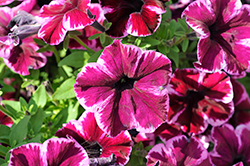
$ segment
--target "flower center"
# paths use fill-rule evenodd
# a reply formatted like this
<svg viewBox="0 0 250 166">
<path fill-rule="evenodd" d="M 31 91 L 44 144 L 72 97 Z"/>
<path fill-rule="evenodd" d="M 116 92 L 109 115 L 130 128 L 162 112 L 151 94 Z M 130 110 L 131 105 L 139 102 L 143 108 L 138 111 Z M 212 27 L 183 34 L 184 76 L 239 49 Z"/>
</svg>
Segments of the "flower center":
<svg viewBox="0 0 250 166">
<path fill-rule="evenodd" d="M 132 10 L 130 11 L 136 12 L 140 12 L 142 7 L 144 3 L 143 0 L 123 0 L 123 3 L 127 5 L 124 6 L 126 6 L 130 9 Z"/>
<path fill-rule="evenodd" d="M 121 92 L 127 89 L 132 89 L 134 85 L 134 82 L 137 80 L 127 77 L 128 76 L 123 76 L 125 77 L 122 77 L 119 81 L 114 84 L 114 88 L 118 91 Z"/>
<path fill-rule="evenodd" d="M 102 147 L 98 142 L 94 142 L 88 143 L 90 142 L 85 142 L 82 144 L 83 148 L 87 151 L 89 157 L 91 158 L 95 158 L 100 157 L 100 156 L 102 152 Z"/>
<path fill-rule="evenodd" d="M 202 92 L 192 90 L 188 90 L 187 93 L 187 97 L 188 103 L 190 107 L 198 108 L 198 103 L 199 101 L 204 99 L 204 96 Z"/>
<path fill-rule="evenodd" d="M 242 162 L 244 166 L 248 165 L 247 164 L 245 157 L 246 156 L 236 156 L 233 161 L 233 164 L 232 165 L 236 164 L 240 162 Z"/>
</svg>

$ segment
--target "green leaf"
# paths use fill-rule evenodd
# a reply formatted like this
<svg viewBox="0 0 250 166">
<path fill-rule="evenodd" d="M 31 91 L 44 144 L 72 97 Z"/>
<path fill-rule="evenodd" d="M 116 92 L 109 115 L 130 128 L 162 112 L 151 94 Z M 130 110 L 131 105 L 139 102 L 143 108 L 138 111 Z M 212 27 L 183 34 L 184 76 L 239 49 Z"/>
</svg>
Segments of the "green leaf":
<svg viewBox="0 0 250 166">
<path fill-rule="evenodd" d="M 30 116 L 26 116 L 18 122 L 12 129 L 11 127 L 11 131 L 9 136 L 10 142 L 11 147 L 12 147 L 22 142 L 26 136 L 28 131 L 28 123 L 30 119 Z"/>
<path fill-rule="evenodd" d="M 102 44 L 106 43 L 105 42 L 106 37 L 105 33 L 101 33 L 100 38 L 101 45 Z"/>
<path fill-rule="evenodd" d="M 182 28 L 185 32 L 188 30 L 188 27 L 185 20 L 184 19 L 186 18 L 182 19 L 178 18 L 178 20 L 177 18 L 178 22 Z"/>
<path fill-rule="evenodd" d="M 32 97 L 32 98 L 35 102 L 37 106 L 45 107 L 44 106 L 46 105 L 47 99 L 46 91 L 44 85 L 40 85 L 34 93 Z"/>
<path fill-rule="evenodd" d="M 4 156 L 3 157 L 7 154 L 5 153 L 9 153 L 7 152 L 11 149 L 10 148 L 0 145 L 0 156 Z"/>
<path fill-rule="evenodd" d="M 178 66 L 179 68 L 179 56 L 177 52 L 176 52 L 171 48 L 168 54 L 167 55 L 169 58 L 173 60 L 177 68 Z"/>
<path fill-rule="evenodd" d="M 10 128 L 8 126 L 0 124 L 0 132 L 1 130 L 0 134 L 0 138 L 4 136 L 8 136 L 10 132 Z"/>
<path fill-rule="evenodd" d="M 80 102 L 76 102 L 75 106 L 71 103 L 68 108 L 68 116 L 66 122 L 68 122 L 73 119 L 76 119 L 78 114 L 78 108 L 80 104 L 78 103 Z"/>
<path fill-rule="evenodd" d="M 66 51 L 68 49 L 69 43 L 69 36 L 67 35 L 64 40 L 63 45 L 63 47 Z"/>
<path fill-rule="evenodd" d="M 20 104 L 18 101 L 5 100 L 1 101 L 2 105 L 3 103 L 4 105 L 9 112 L 9 114 L 7 114 L 15 119 L 19 118 L 22 114 L 23 116 L 23 113 L 21 113 L 21 109 Z"/>
<path fill-rule="evenodd" d="M 88 62 L 96 62 L 99 57 L 101 54 L 103 50 L 102 48 L 101 50 L 100 50 L 96 52 L 89 58 Z"/>
<path fill-rule="evenodd" d="M 98 34 L 95 34 L 89 37 L 88 40 L 93 40 L 99 37 L 100 37 L 101 33 L 96 33 Z"/>
<path fill-rule="evenodd" d="M 76 51 L 70 54 L 60 61 L 58 65 L 59 67 L 65 65 L 71 66 L 77 68 L 82 67 L 84 64 L 85 59 L 84 52 L 86 51 Z"/>
<path fill-rule="evenodd" d="M 38 44 L 39 46 L 43 46 L 47 45 L 43 40 L 35 38 L 32 39 L 36 42 L 34 43 Z"/>
<path fill-rule="evenodd" d="M 111 27 L 112 23 L 110 22 L 105 24 L 105 29 L 106 31 Z"/>
<path fill-rule="evenodd" d="M 67 99 L 75 97 L 75 94 L 73 86 L 75 82 L 75 78 L 70 78 L 68 79 L 61 84 L 62 85 L 58 87 L 55 92 L 52 96 L 52 99 L 55 100 Z"/>
<path fill-rule="evenodd" d="M 23 112 L 26 112 L 24 111 L 28 110 L 28 105 L 25 99 L 21 97 L 19 98 L 20 106 Z"/>
<path fill-rule="evenodd" d="M 159 45 L 161 42 L 158 40 L 151 37 L 150 37 L 143 39 L 143 43 L 146 43 L 151 45 L 152 46 Z"/>
<path fill-rule="evenodd" d="M 188 39 L 184 39 L 181 45 L 182 47 L 182 51 L 185 52 L 186 52 L 187 48 L 188 48 L 189 40 Z"/>
<path fill-rule="evenodd" d="M 43 123 L 43 109 L 39 107 L 36 113 L 32 116 L 31 117 L 30 121 L 32 125 L 32 128 L 35 134 L 38 133 L 41 128 L 41 127 Z"/>
</svg>

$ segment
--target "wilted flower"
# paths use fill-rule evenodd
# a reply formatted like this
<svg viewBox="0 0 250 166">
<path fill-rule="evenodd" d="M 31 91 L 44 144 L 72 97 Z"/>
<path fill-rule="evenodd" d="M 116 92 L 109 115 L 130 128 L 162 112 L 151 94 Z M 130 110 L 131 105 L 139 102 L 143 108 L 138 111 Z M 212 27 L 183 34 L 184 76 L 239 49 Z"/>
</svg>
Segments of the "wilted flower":
<svg viewBox="0 0 250 166">
<path fill-rule="evenodd" d="M 129 34 L 136 36 L 147 36 L 153 34 L 159 26 L 161 22 L 161 14 L 165 13 L 165 7 L 164 3 L 167 0 L 125 0 L 127 1 L 121 0 L 100 0 L 100 4 L 101 4 L 104 10 L 105 16 L 109 22 L 112 22 L 112 26 L 110 28 L 106 33 L 114 37 L 123 37 Z"/>
<path fill-rule="evenodd" d="M 63 41 L 68 30 L 69 31 L 82 29 L 88 25 L 92 24 L 95 20 L 94 18 L 90 19 L 87 14 L 87 8 L 88 10 L 90 4 L 90 0 L 54 0 L 49 3 L 49 5 L 44 5 L 41 9 L 41 15 L 39 15 L 43 18 L 50 19 L 45 23 L 43 24 L 38 34 L 38 36 L 42 38 L 46 42 L 52 45 L 56 45 Z"/>
<path fill-rule="evenodd" d="M 232 125 L 226 124 L 220 127 L 216 127 L 212 129 L 212 138 L 214 139 L 215 143 L 213 151 L 210 154 L 212 162 L 217 166 L 221 166 L 237 164 L 237 162 L 239 166 L 241 161 L 244 165 L 250 165 L 250 155 L 249 151 L 250 147 L 250 125 L 249 123 L 246 125 L 242 124 L 238 126 L 237 126 L 235 130 Z"/>
<path fill-rule="evenodd" d="M 149 152 L 146 158 L 147 158 L 147 166 L 153 166 L 157 164 L 155 163 L 159 163 L 159 166 L 167 166 L 165 165 L 174 166 L 212 166 L 209 156 L 207 151 L 200 142 L 193 137 L 190 138 L 190 139 L 183 135 L 179 136 L 177 136 L 170 139 L 164 144 L 161 143 L 154 146 Z"/>
<path fill-rule="evenodd" d="M 20 146 L 11 150 L 10 153 L 11 153 L 9 165 L 10 166 L 24 165 L 31 166 L 53 166 L 57 165 L 64 166 L 62 165 L 75 166 L 89 166 L 89 159 L 87 154 L 83 147 L 76 142 L 76 141 L 64 138 L 53 138 L 46 140 L 43 144 L 37 143 L 31 143 Z"/>
<path fill-rule="evenodd" d="M 168 122 L 172 123 L 176 123 L 181 125 L 183 131 L 192 133 L 197 134 L 204 132 L 210 123 L 213 126 L 218 126 L 228 121 L 234 112 L 233 97 L 233 92 L 232 85 L 228 76 L 224 72 L 208 73 L 202 73 L 195 69 L 184 69 L 180 70 L 176 69 L 169 85 L 170 105 L 168 116 Z"/>
<path fill-rule="evenodd" d="M 189 5 L 183 12 L 183 17 L 186 17 L 187 22 L 194 30 L 200 34 L 200 39 L 198 43 L 198 62 L 194 63 L 195 67 L 201 70 L 210 72 L 217 71 L 223 69 L 228 73 L 234 75 L 242 74 L 246 70 L 249 68 L 250 56 L 250 15 L 249 10 L 247 6 L 242 4 L 240 0 L 197 0 Z"/>
<path fill-rule="evenodd" d="M 30 12 L 30 6 L 33 2 L 28 5 L 26 0 L 18 6 L 14 8 L 4 7 L 0 8 L 0 12 L 2 16 L 0 19 L 2 23 L 0 27 L 0 57 L 2 57 L 6 65 L 15 72 L 22 75 L 29 75 L 29 68 L 36 69 L 43 67 L 46 64 L 47 60 L 46 56 L 50 56 L 50 53 L 35 53 L 39 48 L 33 40 L 37 36 L 33 35 L 37 32 L 40 25 L 38 24 L 33 16 L 26 12 Z M 23 9 L 24 11 L 19 11 L 16 9 Z M 11 29 L 11 30 L 7 28 L 8 25 Z M 17 16 L 14 15 L 17 13 Z"/>
<path fill-rule="evenodd" d="M 154 51 L 143 51 L 136 46 L 124 45 L 118 40 L 115 40 L 111 45 L 106 47 L 96 63 L 88 63 L 78 75 L 74 86 L 77 98 L 80 103 L 84 108 L 95 112 L 98 126 L 113 137 L 118 134 L 123 130 L 135 128 L 139 131 L 144 132 L 153 132 L 159 125 L 165 121 L 169 103 L 168 96 L 168 92 L 165 87 L 169 82 L 171 71 L 171 61 L 166 56 Z"/>
<path fill-rule="evenodd" d="M 63 125 L 63 128 L 57 131 L 55 135 L 61 137 L 73 137 L 78 143 L 82 145 L 87 152 L 89 156 L 90 157 L 94 158 L 101 157 L 108 157 L 112 154 L 114 154 L 117 160 L 116 163 L 120 165 L 124 165 L 128 162 L 130 153 L 132 149 L 131 143 L 132 141 L 127 130 L 121 133 L 115 137 L 110 137 L 99 128 L 96 122 L 94 115 L 94 113 L 85 111 L 83 114 L 79 119 L 78 121 L 76 120 L 72 120 L 68 123 Z"/>
</svg>

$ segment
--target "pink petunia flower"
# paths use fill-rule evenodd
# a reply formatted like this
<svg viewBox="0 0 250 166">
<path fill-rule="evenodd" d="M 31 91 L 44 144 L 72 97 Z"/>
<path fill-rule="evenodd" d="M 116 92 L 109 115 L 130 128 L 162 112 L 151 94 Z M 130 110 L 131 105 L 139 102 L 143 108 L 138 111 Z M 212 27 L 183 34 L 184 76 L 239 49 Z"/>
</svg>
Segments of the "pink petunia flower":
<svg viewBox="0 0 250 166">
<path fill-rule="evenodd" d="M 245 165 L 250 165 L 250 155 L 249 151 L 250 147 L 250 125 L 249 123 L 246 125 L 242 124 L 238 126 L 237 126 L 235 130 L 232 125 L 226 124 L 220 127 L 216 127 L 212 129 L 212 138 L 214 139 L 215 143 L 213 151 L 210 152 L 211 159 L 213 163 L 217 166 L 234 165 L 234 164 L 238 165 L 242 165 L 239 163 L 241 162 Z"/>
<path fill-rule="evenodd" d="M 44 5 L 41 9 L 41 15 L 39 15 L 43 18 L 50 19 L 46 22 L 48 23 L 43 24 L 40 30 L 39 31 L 38 36 L 42 38 L 43 40 L 51 45 L 56 45 L 62 42 L 64 39 L 66 35 L 67 31 L 77 30 L 82 29 L 88 25 L 90 25 L 96 20 L 94 19 L 90 19 L 87 14 L 87 10 L 89 9 L 90 4 L 90 0 L 54 0 L 49 3 L 49 5 Z"/>
<path fill-rule="evenodd" d="M 5 125 L 9 127 L 11 127 L 14 122 L 13 121 L 10 117 L 6 115 L 0 110 L 0 124 Z"/>
<path fill-rule="evenodd" d="M 250 99 L 245 88 L 241 83 L 234 79 L 231 79 L 231 80 L 233 87 L 234 96 L 233 101 L 234 101 L 235 111 L 232 117 L 230 118 L 229 123 L 233 125 L 235 127 L 239 125 L 240 124 L 245 124 L 250 122 L 250 111 L 249 113 L 250 107 Z"/>
<path fill-rule="evenodd" d="M 0 8 L 0 12 L 3 17 L 0 18 L 1 22 L 0 29 L 0 57 L 2 57 L 7 66 L 15 72 L 22 75 L 29 75 L 29 68 L 36 69 L 43 67 L 46 64 L 47 60 L 46 56 L 50 56 L 52 54 L 47 52 L 43 53 L 35 53 L 40 48 L 32 39 L 37 37 L 34 34 L 38 31 L 39 25 L 34 24 L 30 25 L 25 21 L 22 21 L 22 19 L 15 20 L 16 17 L 23 16 L 26 20 L 26 16 L 30 17 L 31 15 L 25 12 L 29 12 L 30 6 L 27 5 L 27 1 L 22 2 L 19 7 L 14 8 L 4 7 Z M 12 31 L 6 27 L 10 24 L 14 31 Z M 17 12 L 17 9 L 24 9 L 24 11 Z M 15 17 L 13 17 L 17 14 L 21 14 Z M 35 18 L 31 18 L 30 20 L 35 20 Z"/>
<path fill-rule="evenodd" d="M 65 166 L 63 165 L 72 166 L 89 166 L 89 159 L 87 154 L 83 147 L 76 142 L 76 141 L 64 138 L 53 138 L 46 140 L 43 144 L 37 143 L 31 143 L 20 146 L 11 150 L 10 153 L 11 153 L 9 165 L 10 166 L 24 165 L 31 166 Z"/>
<path fill-rule="evenodd" d="M 87 26 L 83 29 L 77 31 L 79 31 L 83 34 L 79 36 L 78 36 L 88 47 L 95 51 L 102 49 L 102 45 L 99 38 L 97 38 L 93 40 L 88 40 L 89 37 L 93 35 L 101 32 L 95 29 L 95 28 L 91 26 Z M 93 3 L 89 5 L 89 10 L 95 17 L 96 21 L 100 24 L 102 24 L 105 18 L 104 15 L 104 13 L 100 5 L 101 4 Z M 76 49 L 86 49 L 73 39 L 70 39 L 69 46 L 69 48 Z"/>
<path fill-rule="evenodd" d="M 232 116 L 234 112 L 233 97 L 233 92 L 232 85 L 228 76 L 224 72 L 208 73 L 202 73 L 195 69 L 185 69 L 179 70 L 177 69 L 174 73 L 169 86 L 170 104 L 170 108 L 168 114 L 168 123 L 176 123 L 181 125 L 184 132 L 187 132 L 197 134 L 204 132 L 210 123 L 213 126 L 218 126 L 228 121 L 228 119 Z"/>
<path fill-rule="evenodd" d="M 217 71 L 223 69 L 228 73 L 234 75 L 240 75 L 244 72 L 249 68 L 250 56 L 250 14 L 249 10 L 247 6 L 242 4 L 240 0 L 197 0 L 189 5 L 183 12 L 182 16 L 186 18 L 187 23 L 197 32 L 200 34 L 200 39 L 198 43 L 198 62 L 195 62 L 194 64 L 196 68 L 207 72 L 212 72 Z"/>
<path fill-rule="evenodd" d="M 100 0 L 100 4 L 101 4 L 104 10 L 105 16 L 109 22 L 112 22 L 112 26 L 110 28 L 106 33 L 114 37 L 124 37 L 129 34 L 136 36 L 146 36 L 150 35 L 157 30 L 161 22 L 161 14 L 165 13 L 165 7 L 164 3 L 167 0 L 125 0 L 127 1 L 121 0 Z"/>
<path fill-rule="evenodd" d="M 130 153 L 131 153 L 132 148 L 131 144 L 132 140 L 127 130 L 121 133 L 115 137 L 110 137 L 99 128 L 96 122 L 94 115 L 94 113 L 86 111 L 85 111 L 79 119 L 78 121 L 76 120 L 72 120 L 68 123 L 63 125 L 63 126 L 64 127 L 57 131 L 55 135 L 59 137 L 73 137 L 78 143 L 82 145 L 87 152 L 89 156 L 94 158 L 101 157 L 108 157 L 113 153 L 117 159 L 116 163 L 120 165 L 124 165 L 128 162 Z"/>
<path fill-rule="evenodd" d="M 0 5 L 7 5 L 13 2 L 15 0 L 0 0 Z"/>
<path fill-rule="evenodd" d="M 171 71 L 171 61 L 166 56 L 154 51 L 143 51 L 138 47 L 130 45 L 123 45 L 119 40 L 115 40 L 112 44 L 106 47 L 96 63 L 88 63 L 78 75 L 74 87 L 77 98 L 79 102 L 84 108 L 95 112 L 95 114 L 99 127 L 113 137 L 118 134 L 123 130 L 135 128 L 139 131 L 144 132 L 153 132 L 159 125 L 165 121 L 169 103 L 168 92 L 165 87 L 169 82 Z"/>
<path fill-rule="evenodd" d="M 168 166 L 166 165 L 173 166 L 212 166 L 209 156 L 207 151 L 200 142 L 193 137 L 189 138 L 191 139 L 186 138 L 186 136 L 182 135 L 181 136 L 177 136 L 170 139 L 164 144 L 161 143 L 156 145 L 151 149 L 146 157 L 147 159 L 147 166 L 153 166 L 159 163 L 159 166 Z"/>
</svg>

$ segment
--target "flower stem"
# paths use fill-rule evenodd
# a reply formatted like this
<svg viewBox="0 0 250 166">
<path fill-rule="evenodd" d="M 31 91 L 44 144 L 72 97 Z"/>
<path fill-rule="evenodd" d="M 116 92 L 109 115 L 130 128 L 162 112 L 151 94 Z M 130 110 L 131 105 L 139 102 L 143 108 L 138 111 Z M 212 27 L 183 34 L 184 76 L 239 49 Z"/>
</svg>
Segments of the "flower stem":
<svg viewBox="0 0 250 166">
<path fill-rule="evenodd" d="M 83 42 L 78 36 L 71 34 L 69 34 L 69 37 L 74 39 L 81 45 L 85 48 L 90 52 L 93 54 L 94 52 L 95 54 L 95 51 L 91 49 L 84 43 Z"/>
<path fill-rule="evenodd" d="M 54 47 L 56 46 L 52 46 L 52 52 L 54 53 L 57 63 L 57 65 L 60 61 L 60 57 L 58 52 L 56 48 Z"/>
</svg>

